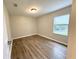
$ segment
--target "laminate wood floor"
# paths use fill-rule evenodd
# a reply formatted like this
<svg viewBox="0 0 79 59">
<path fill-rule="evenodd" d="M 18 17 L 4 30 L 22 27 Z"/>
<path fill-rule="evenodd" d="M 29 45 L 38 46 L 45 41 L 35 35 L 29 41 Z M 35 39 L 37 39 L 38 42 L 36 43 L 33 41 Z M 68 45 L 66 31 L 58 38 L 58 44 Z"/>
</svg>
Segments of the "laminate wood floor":
<svg viewBox="0 0 79 59">
<path fill-rule="evenodd" d="M 62 45 L 52 41 L 40 36 L 36 35 L 32 36 L 27 37 L 14 40 L 13 43 L 12 51 L 11 55 L 11 59 L 66 59 L 66 57 L 67 47 L 66 47 Z"/>
</svg>

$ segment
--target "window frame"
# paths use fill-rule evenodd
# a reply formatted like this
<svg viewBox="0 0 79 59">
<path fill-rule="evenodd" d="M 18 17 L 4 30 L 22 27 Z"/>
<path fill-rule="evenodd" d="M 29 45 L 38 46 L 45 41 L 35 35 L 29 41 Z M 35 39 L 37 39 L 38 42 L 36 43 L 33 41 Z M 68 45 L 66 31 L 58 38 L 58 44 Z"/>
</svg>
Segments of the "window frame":
<svg viewBox="0 0 79 59">
<path fill-rule="evenodd" d="M 69 28 L 70 20 L 70 14 L 68 13 L 66 14 L 58 15 L 53 17 L 53 19 L 52 24 L 53 22 L 52 28 L 52 32 L 57 35 L 64 36 L 68 36 L 69 32 Z M 68 28 L 68 34 L 67 35 L 59 34 L 58 32 L 58 34 L 54 32 L 54 19 L 55 17 L 64 16 L 65 15 L 69 15 L 69 19 Z"/>
</svg>

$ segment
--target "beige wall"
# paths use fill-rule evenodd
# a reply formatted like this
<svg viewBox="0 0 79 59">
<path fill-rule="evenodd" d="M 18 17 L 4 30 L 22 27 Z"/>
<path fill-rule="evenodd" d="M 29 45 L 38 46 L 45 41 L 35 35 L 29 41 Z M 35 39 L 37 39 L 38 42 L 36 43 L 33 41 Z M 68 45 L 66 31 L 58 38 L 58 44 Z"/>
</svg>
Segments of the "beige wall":
<svg viewBox="0 0 79 59">
<path fill-rule="evenodd" d="M 38 23 L 38 34 L 39 34 L 46 37 L 51 38 L 57 41 L 62 43 L 67 44 L 68 39 L 67 38 L 66 36 L 58 35 L 53 33 L 53 24 L 54 16 L 57 16 L 66 14 L 70 13 L 71 9 L 71 6 L 70 6 L 66 8 L 64 8 L 62 9 L 49 14 L 42 16 L 36 19 L 39 21 L 37 21 Z"/>
<path fill-rule="evenodd" d="M 68 45 L 68 55 L 67 53 L 68 57 L 67 59 L 76 59 L 76 0 L 73 0 L 72 8 L 71 15 L 70 24 L 69 29 L 70 27 L 69 32 Z"/>
<path fill-rule="evenodd" d="M 37 21 L 33 18 L 25 16 L 11 16 L 10 18 L 11 20 L 10 21 L 12 33 L 12 38 L 14 39 L 27 36 L 32 35 L 37 33 L 36 24 L 37 26 L 36 22 Z"/>
</svg>

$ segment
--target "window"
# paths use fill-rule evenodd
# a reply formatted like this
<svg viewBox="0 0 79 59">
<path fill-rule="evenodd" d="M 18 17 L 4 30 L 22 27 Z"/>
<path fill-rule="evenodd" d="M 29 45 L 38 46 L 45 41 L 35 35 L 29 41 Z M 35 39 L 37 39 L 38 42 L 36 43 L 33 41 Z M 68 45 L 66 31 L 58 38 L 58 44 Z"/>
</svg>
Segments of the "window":
<svg viewBox="0 0 79 59">
<path fill-rule="evenodd" d="M 54 22 L 53 29 L 53 33 L 63 35 L 68 36 L 68 31 L 69 19 L 69 14 L 65 15 L 59 16 L 54 17 Z"/>
</svg>

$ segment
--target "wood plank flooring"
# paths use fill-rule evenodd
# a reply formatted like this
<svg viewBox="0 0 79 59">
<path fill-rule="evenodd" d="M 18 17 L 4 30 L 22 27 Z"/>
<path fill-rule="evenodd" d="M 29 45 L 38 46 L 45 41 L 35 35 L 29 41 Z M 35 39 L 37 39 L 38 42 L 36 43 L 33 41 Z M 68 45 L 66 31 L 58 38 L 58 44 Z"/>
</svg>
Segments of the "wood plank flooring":
<svg viewBox="0 0 79 59">
<path fill-rule="evenodd" d="M 64 46 L 55 42 L 49 40 L 43 37 L 36 35 L 32 36 L 31 36 L 23 38 L 17 39 L 13 41 L 12 53 L 11 54 L 11 59 L 66 59 L 66 57 L 67 47 Z"/>
</svg>

